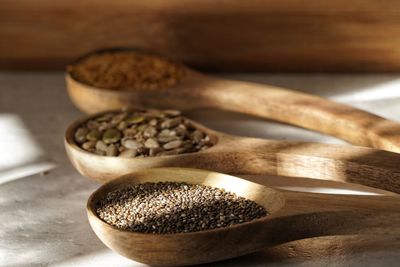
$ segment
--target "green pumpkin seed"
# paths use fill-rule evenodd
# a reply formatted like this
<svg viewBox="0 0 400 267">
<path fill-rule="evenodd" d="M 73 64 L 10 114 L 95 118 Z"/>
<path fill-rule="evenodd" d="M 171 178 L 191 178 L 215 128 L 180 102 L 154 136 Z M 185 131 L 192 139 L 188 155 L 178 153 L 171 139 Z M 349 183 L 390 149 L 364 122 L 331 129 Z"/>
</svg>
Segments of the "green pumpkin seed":
<svg viewBox="0 0 400 267">
<path fill-rule="evenodd" d="M 86 134 L 86 139 L 90 141 L 95 141 L 99 140 L 101 136 L 101 132 L 100 131 L 96 129 L 92 129 L 92 131 L 91 129 L 87 135 Z"/>
<path fill-rule="evenodd" d="M 110 120 L 110 116 L 105 115 L 100 117 L 99 117 L 95 119 L 95 121 L 100 122 L 106 122 Z"/>
<path fill-rule="evenodd" d="M 144 121 L 145 118 L 142 116 L 134 116 L 127 118 L 125 121 L 129 124 L 137 124 Z"/>
<path fill-rule="evenodd" d="M 120 129 L 121 131 L 126 129 L 128 125 L 126 121 L 121 121 L 118 125 L 117 127 L 119 131 Z"/>
<path fill-rule="evenodd" d="M 86 128 L 79 128 L 75 133 L 75 141 L 80 144 L 83 144 L 86 140 L 86 135 L 88 134 L 89 130 Z"/>
<path fill-rule="evenodd" d="M 105 144 L 109 144 L 118 142 L 121 138 L 121 132 L 116 129 L 113 128 L 111 129 L 106 130 L 104 134 L 103 133 L 103 138 L 102 138 Z"/>
</svg>

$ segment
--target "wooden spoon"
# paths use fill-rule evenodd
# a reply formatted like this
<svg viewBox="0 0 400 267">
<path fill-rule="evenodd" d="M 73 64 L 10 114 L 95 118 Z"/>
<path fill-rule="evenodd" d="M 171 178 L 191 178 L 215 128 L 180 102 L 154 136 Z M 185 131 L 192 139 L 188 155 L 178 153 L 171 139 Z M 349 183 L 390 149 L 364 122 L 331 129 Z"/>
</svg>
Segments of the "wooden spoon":
<svg viewBox="0 0 400 267">
<path fill-rule="evenodd" d="M 302 177 L 357 183 L 390 191 L 400 193 L 400 155 L 396 153 L 363 147 L 290 141 L 267 140 L 227 135 L 207 128 L 193 121 L 187 120 L 196 127 L 209 135 L 214 145 L 210 148 L 200 152 L 166 156 L 160 156 L 141 158 L 126 158 L 101 156 L 87 152 L 78 146 L 74 139 L 74 133 L 79 126 L 88 120 L 99 116 L 104 113 L 99 113 L 88 116 L 73 123 L 67 130 L 65 136 L 65 145 L 67 153 L 73 165 L 83 175 L 99 181 L 104 182 L 125 174 L 143 169 L 158 167 L 186 167 L 206 169 L 234 174 L 268 174 L 285 176 Z"/>
<path fill-rule="evenodd" d="M 222 260 L 254 252 L 267 247 L 290 241 L 312 237 L 333 235 L 364 234 L 382 236 L 400 236 L 400 197 L 386 196 L 345 196 L 292 192 L 281 190 L 277 190 L 241 179 L 233 176 L 203 170 L 175 168 L 147 169 L 146 170 L 121 177 L 103 185 L 90 196 L 87 205 L 87 211 L 90 224 L 95 233 L 108 247 L 126 257 L 147 264 L 157 266 L 173 266 L 198 264 Z M 162 182 L 185 182 L 193 184 L 201 184 L 221 188 L 256 202 L 267 209 L 270 215 L 256 220 L 223 228 L 190 233 L 170 234 L 149 234 L 137 233 L 119 229 L 106 223 L 99 218 L 95 211 L 99 201 L 110 191 L 130 185 L 148 182 Z"/>
<path fill-rule="evenodd" d="M 254 115 L 302 127 L 343 139 L 353 144 L 372 147 L 396 152 L 400 152 L 400 124 L 350 106 L 334 102 L 317 96 L 277 87 L 247 82 L 229 80 L 202 74 L 186 67 L 186 76 L 178 85 L 172 88 L 161 88 L 150 90 L 109 90 L 105 88 L 98 88 L 84 84 L 76 80 L 67 72 L 66 81 L 69 94 L 74 104 L 84 112 L 91 113 L 113 109 L 127 108 L 132 107 L 157 108 L 161 109 L 170 108 L 183 110 L 208 107 L 222 109 Z M 84 56 L 77 61 L 94 54 L 113 51 L 118 51 L 118 49 L 96 51 Z"/>
</svg>

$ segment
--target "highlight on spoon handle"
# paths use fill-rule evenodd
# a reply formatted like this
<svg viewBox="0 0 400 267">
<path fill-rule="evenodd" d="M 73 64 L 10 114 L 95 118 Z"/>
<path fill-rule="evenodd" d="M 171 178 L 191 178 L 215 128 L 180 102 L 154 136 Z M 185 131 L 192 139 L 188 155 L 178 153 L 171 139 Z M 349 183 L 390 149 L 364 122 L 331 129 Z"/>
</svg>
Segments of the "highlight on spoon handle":
<svg viewBox="0 0 400 267">
<path fill-rule="evenodd" d="M 253 83 L 209 78 L 205 78 L 209 81 L 203 83 L 204 91 L 204 97 L 208 98 L 208 102 L 215 107 L 238 112 L 250 114 L 298 126 L 340 138 L 353 144 L 381 149 L 396 152 L 400 152 L 400 123 L 388 120 L 381 117 L 353 107 L 316 96 L 292 90 L 271 86 Z"/>
<path fill-rule="evenodd" d="M 288 176 L 356 183 L 389 191 L 400 193 L 400 155 L 392 152 L 363 147 L 300 142 L 294 142 L 235 137 L 226 135 L 219 135 L 219 141 L 216 145 L 202 152 L 190 153 L 164 157 L 144 158 L 125 158 L 101 156 L 86 152 L 71 143 L 72 137 L 67 134 L 65 145 L 69 157 L 72 163 L 80 173 L 97 181 L 106 182 L 118 176 L 147 168 L 164 167 L 181 167 L 205 169 L 232 174 L 251 174 Z"/>
<path fill-rule="evenodd" d="M 201 159 L 197 158 L 194 162 L 197 168 L 207 168 L 226 173 L 245 174 L 268 174 L 284 176 L 300 177 L 356 183 L 395 192 L 400 194 L 400 155 L 396 153 L 364 147 L 303 142 L 264 140 L 252 138 L 239 138 L 230 136 L 225 138 L 220 138 L 220 143 L 215 148 L 211 148 Z M 186 158 L 185 162 L 188 166 L 190 158 Z"/>
<path fill-rule="evenodd" d="M 333 235 L 375 235 L 400 236 L 400 197 L 365 196 L 328 195 L 322 194 L 291 192 L 285 191 L 285 206 L 275 214 L 271 214 L 271 220 L 264 225 L 263 233 L 265 237 L 264 239 L 269 245 L 282 243 L 305 238 Z M 281 233 L 279 236 L 273 233 Z"/>
</svg>

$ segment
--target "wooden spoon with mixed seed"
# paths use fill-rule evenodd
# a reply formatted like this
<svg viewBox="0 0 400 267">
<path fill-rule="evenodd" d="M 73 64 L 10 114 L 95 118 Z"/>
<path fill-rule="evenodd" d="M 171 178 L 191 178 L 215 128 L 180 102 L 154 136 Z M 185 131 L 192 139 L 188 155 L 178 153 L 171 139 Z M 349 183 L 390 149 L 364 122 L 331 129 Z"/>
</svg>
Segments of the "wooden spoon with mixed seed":
<svg viewBox="0 0 400 267">
<path fill-rule="evenodd" d="M 400 154 L 370 148 L 353 146 L 277 140 L 267 140 L 234 136 L 214 131 L 184 117 L 178 111 L 168 110 L 133 110 L 129 111 L 113 111 L 91 115 L 74 123 L 68 128 L 65 138 L 66 150 L 73 164 L 82 175 L 104 182 L 124 174 L 143 169 L 155 167 L 186 167 L 206 169 L 228 173 L 243 174 L 266 174 L 302 177 L 357 183 L 399 193 L 400 189 Z"/>
<path fill-rule="evenodd" d="M 99 155 L 125 157 L 127 158 L 172 155 L 201 151 L 208 148 L 212 145 L 209 137 L 203 132 L 195 128 L 188 120 L 181 116 L 180 112 L 175 110 L 168 110 L 162 111 L 151 110 L 147 111 L 126 111 L 110 113 L 106 113 L 98 117 L 89 120 L 80 126 L 76 131 L 74 135 L 75 141 L 79 144 L 82 149 Z"/>
</svg>

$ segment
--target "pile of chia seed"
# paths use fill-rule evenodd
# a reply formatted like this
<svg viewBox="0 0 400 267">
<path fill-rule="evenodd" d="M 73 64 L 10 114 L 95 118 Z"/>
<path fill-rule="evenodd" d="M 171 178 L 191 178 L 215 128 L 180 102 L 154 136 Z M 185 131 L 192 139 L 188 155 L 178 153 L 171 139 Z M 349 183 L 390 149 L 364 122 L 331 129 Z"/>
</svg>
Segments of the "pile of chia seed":
<svg viewBox="0 0 400 267">
<path fill-rule="evenodd" d="M 145 183 L 119 189 L 108 193 L 98 204 L 96 211 L 99 217 L 109 224 L 121 229 L 144 233 L 166 234 L 194 232 L 199 231 L 225 227 L 250 221 L 267 215 L 265 208 L 257 203 L 221 189 L 208 186 L 183 183 L 169 182 L 161 182 L 157 183 Z"/>
</svg>

